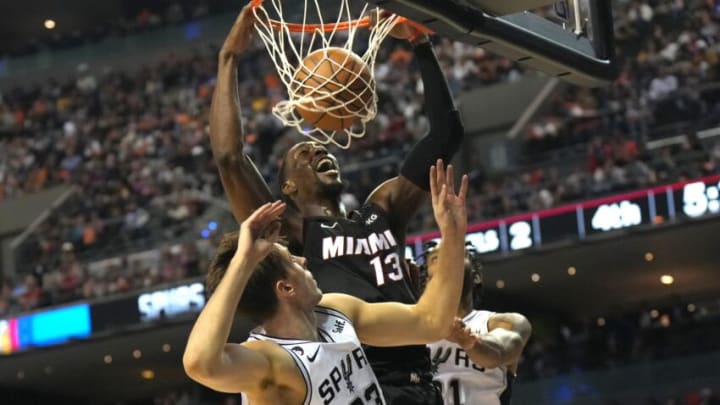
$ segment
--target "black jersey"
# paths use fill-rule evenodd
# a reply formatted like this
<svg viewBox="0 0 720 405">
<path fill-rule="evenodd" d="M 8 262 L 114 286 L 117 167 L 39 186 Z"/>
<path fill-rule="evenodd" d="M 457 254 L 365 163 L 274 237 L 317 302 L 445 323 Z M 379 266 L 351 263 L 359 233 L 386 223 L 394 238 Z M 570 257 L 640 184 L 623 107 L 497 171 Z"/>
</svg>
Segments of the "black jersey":
<svg viewBox="0 0 720 405">
<path fill-rule="evenodd" d="M 351 212 L 348 218 L 334 217 L 305 217 L 303 228 L 303 255 L 307 260 L 308 267 L 315 277 L 323 292 L 336 292 L 349 294 L 369 302 L 393 301 L 411 304 L 416 302 L 416 298 L 406 277 L 404 258 L 404 240 L 398 240 L 391 231 L 386 213 L 375 204 L 366 204 L 358 210 Z"/>
<path fill-rule="evenodd" d="M 303 228 L 303 255 L 307 260 L 307 264 L 322 291 L 328 293 L 332 292 L 349 294 L 369 302 L 385 302 L 389 301 L 414 304 L 417 300 L 406 274 L 404 259 L 404 241 L 399 239 L 391 232 L 387 213 L 375 204 L 366 204 L 358 210 L 352 212 L 347 218 L 327 216 L 323 217 L 305 217 Z M 431 369 L 428 352 L 424 346 L 409 346 L 394 348 L 367 348 L 366 353 L 382 384 L 384 371 L 417 370 L 423 372 Z"/>
</svg>

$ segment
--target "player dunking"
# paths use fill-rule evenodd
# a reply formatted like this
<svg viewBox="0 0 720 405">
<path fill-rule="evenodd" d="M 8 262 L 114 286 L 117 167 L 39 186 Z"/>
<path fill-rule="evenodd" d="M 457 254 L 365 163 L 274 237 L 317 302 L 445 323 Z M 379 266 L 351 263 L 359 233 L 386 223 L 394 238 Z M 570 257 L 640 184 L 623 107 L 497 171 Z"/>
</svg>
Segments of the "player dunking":
<svg viewBox="0 0 720 405">
<path fill-rule="evenodd" d="M 531 325 L 525 317 L 516 313 L 497 313 L 475 309 L 480 307 L 482 295 L 482 265 L 477 251 L 471 247 L 466 250 L 465 270 L 461 302 L 453 328 L 453 333 L 445 340 L 430 344 L 432 360 L 437 369 L 435 378 L 442 384 L 445 405 L 471 404 L 476 405 L 510 405 L 513 381 L 516 375 L 519 358 L 531 334 Z M 433 276 L 442 272 L 438 254 L 444 249 L 444 245 L 438 249 L 429 248 L 425 256 L 425 268 L 428 279 L 432 280 Z"/>
<path fill-rule="evenodd" d="M 457 151 L 463 136 L 463 127 L 439 65 L 426 35 L 419 35 L 407 24 L 396 28 L 394 36 L 410 38 L 424 83 L 425 105 L 431 128 L 428 134 L 415 145 L 403 164 L 399 176 L 387 181 L 374 190 L 360 209 L 347 215 L 339 202 L 340 193 L 344 186 L 338 163 L 325 147 L 313 142 L 298 143 L 286 153 L 279 175 L 280 195 L 289 205 L 283 218 L 282 232 L 288 239 L 291 252 L 306 257 L 309 266 L 323 291 L 346 293 L 369 302 L 386 302 L 415 303 L 417 298 L 408 284 L 403 265 L 406 225 L 428 196 L 427 170 L 439 157 L 447 161 Z M 211 110 L 211 144 L 224 188 L 237 221 L 242 222 L 257 207 L 272 200 L 271 192 L 251 161 L 243 152 L 241 115 L 238 109 L 237 72 L 236 63 L 251 42 L 254 21 L 251 7 L 245 6 L 226 39 L 219 56 L 218 75 Z M 382 386 L 389 404 L 440 404 L 441 399 L 432 381 L 430 360 L 426 347 L 417 345 L 399 348 L 368 348 L 366 352 Z"/>
<path fill-rule="evenodd" d="M 280 230 L 279 217 L 287 206 L 279 201 L 263 205 L 242 223 L 239 234 L 226 237 L 217 252 L 208 276 L 208 289 L 212 294 L 192 329 L 183 358 L 185 370 L 191 378 L 218 391 L 234 393 L 244 392 L 253 405 L 342 405 L 387 404 L 359 342 L 382 346 L 401 344 L 423 344 L 448 335 L 453 319 L 450 315 L 459 304 L 463 272 L 463 241 L 467 225 L 465 202 L 467 177 L 463 181 L 458 195 L 449 187 L 446 173 L 433 167 L 431 185 L 433 211 L 446 245 L 437 258 L 441 268 L 417 304 L 383 303 L 371 304 L 346 294 L 322 294 L 301 257 L 292 256 L 286 248 L 276 243 Z M 244 313 L 261 324 L 244 344 L 231 344 L 227 342 L 236 312 Z"/>
</svg>

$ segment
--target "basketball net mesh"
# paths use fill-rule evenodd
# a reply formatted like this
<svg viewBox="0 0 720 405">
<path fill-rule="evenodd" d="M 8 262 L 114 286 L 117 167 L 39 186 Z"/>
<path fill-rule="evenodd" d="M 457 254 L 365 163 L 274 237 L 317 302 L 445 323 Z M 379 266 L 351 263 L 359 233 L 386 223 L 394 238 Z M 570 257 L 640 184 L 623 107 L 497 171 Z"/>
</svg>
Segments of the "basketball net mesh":
<svg viewBox="0 0 720 405">
<path fill-rule="evenodd" d="M 370 71 L 369 81 L 358 74 L 343 83 L 332 77 L 322 77 L 322 91 L 317 91 L 295 78 L 297 71 L 303 68 L 303 60 L 316 49 L 339 48 L 351 52 L 358 30 L 363 25 L 361 18 L 367 14 L 369 5 L 365 4 L 359 16 L 353 16 L 347 0 L 339 0 L 339 11 L 334 23 L 326 22 L 318 0 L 304 0 L 302 27 L 313 28 L 306 30 L 291 29 L 297 25 L 284 21 L 282 0 L 267 0 L 254 8 L 256 20 L 255 29 L 265 46 L 288 92 L 288 100 L 279 101 L 272 109 L 273 114 L 287 126 L 297 128 L 300 133 L 322 144 L 334 144 L 343 149 L 349 148 L 353 139 L 364 137 L 366 130 L 366 124 L 377 115 L 377 96 L 375 92 L 374 66 L 377 53 L 380 45 L 400 17 L 394 14 L 381 20 L 379 7 L 373 9 L 375 25 L 370 27 L 369 43 L 361 58 Z M 331 131 L 315 127 L 303 127 L 304 120 L 297 110 L 298 105 L 307 111 L 329 115 L 338 119 L 352 120 L 354 124 L 347 129 Z M 323 52 L 316 66 L 326 61 L 338 65 L 327 57 L 327 52 Z M 265 6 L 274 8 L 277 18 L 272 20 Z M 306 24 L 309 17 L 316 17 L 320 24 Z M 372 97 L 362 96 L 366 91 L 371 91 Z M 345 32 L 343 39 L 337 32 Z M 360 79 L 364 85 L 358 86 Z M 351 82 L 356 90 L 349 86 Z"/>
</svg>

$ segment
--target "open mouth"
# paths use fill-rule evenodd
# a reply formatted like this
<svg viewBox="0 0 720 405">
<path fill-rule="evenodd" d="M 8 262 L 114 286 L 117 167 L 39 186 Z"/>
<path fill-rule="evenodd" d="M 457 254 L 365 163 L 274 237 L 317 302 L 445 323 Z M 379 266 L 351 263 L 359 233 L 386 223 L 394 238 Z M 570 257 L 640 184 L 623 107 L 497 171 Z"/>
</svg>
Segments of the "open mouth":
<svg viewBox="0 0 720 405">
<path fill-rule="evenodd" d="M 334 162 L 331 158 L 327 157 L 323 157 L 316 163 L 315 167 L 315 171 L 319 173 L 328 173 L 332 171 L 338 172 Z"/>
</svg>

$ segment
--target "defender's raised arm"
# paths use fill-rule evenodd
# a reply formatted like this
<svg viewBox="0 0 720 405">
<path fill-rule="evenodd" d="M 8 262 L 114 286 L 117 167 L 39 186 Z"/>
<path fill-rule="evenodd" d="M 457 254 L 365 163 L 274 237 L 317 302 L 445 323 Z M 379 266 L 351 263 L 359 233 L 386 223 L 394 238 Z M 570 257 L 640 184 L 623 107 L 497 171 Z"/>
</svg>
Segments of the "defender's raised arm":
<svg viewBox="0 0 720 405">
<path fill-rule="evenodd" d="M 196 321 L 190 334 L 183 358 L 183 364 L 186 372 L 190 378 L 218 391 L 227 392 L 254 391 L 261 381 L 268 378 L 273 371 L 273 357 L 261 343 L 230 344 L 228 340 L 239 303 L 250 278 L 257 265 L 272 249 L 279 236 L 279 216 L 285 209 L 285 204 L 278 202 L 262 206 L 242 223 L 235 252 L 225 273 Z"/>
<path fill-rule="evenodd" d="M 363 343 L 376 346 L 392 346 L 427 343 L 444 338 L 450 333 L 454 316 L 459 304 L 463 281 L 464 263 L 464 239 L 467 227 L 467 218 L 465 201 L 468 185 L 467 175 L 463 177 L 459 193 L 455 195 L 452 165 L 445 172 L 442 161 L 438 160 L 437 165 L 431 167 L 430 186 L 434 215 L 442 236 L 442 245 L 437 258 L 439 267 L 443 270 L 430 280 L 424 294 L 415 306 L 391 302 L 371 304 L 349 296 L 338 294 L 327 294 L 321 304 L 335 308 L 347 314 L 354 320 L 359 337 Z"/>
</svg>

